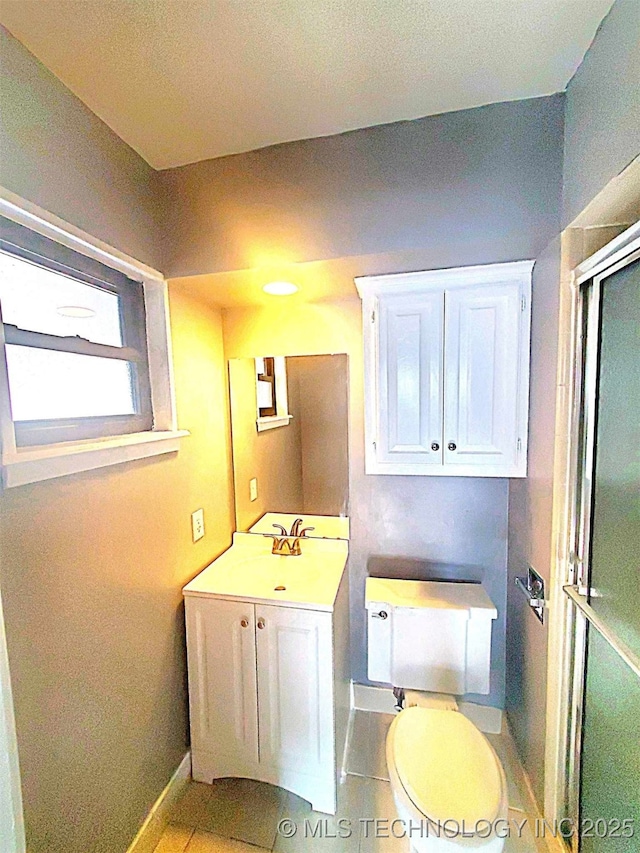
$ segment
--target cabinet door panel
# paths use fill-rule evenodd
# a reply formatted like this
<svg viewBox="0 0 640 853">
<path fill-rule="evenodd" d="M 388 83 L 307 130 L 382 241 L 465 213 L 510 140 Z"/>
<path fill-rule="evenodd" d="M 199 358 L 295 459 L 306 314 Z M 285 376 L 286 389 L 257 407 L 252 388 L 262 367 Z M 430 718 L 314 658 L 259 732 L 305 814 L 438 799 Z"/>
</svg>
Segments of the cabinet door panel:
<svg viewBox="0 0 640 853">
<path fill-rule="evenodd" d="M 258 761 L 257 700 L 254 605 L 247 603 L 190 597 L 186 601 L 187 638 L 191 729 L 193 747 L 221 756 L 254 762 Z"/>
<path fill-rule="evenodd" d="M 291 608 L 261 605 L 256 607 L 259 713 L 260 745 L 260 762 L 276 768 L 289 769 L 310 774 L 319 774 L 333 762 L 332 645 L 331 614 Z"/>
<path fill-rule="evenodd" d="M 519 405 L 518 386 L 520 349 L 521 297 L 518 286 L 510 283 L 490 286 L 480 286 L 448 291 L 445 296 L 445 404 L 444 457 L 445 465 L 513 466 L 517 463 L 518 440 L 517 430 Z M 448 449 L 451 442 L 456 449 Z"/>
<path fill-rule="evenodd" d="M 379 310 L 378 383 L 379 390 L 378 405 L 379 418 L 376 457 L 380 463 L 442 464 L 442 345 L 443 293 L 418 295 L 380 299 Z M 435 451 L 431 446 L 434 442 L 439 446 Z"/>
</svg>

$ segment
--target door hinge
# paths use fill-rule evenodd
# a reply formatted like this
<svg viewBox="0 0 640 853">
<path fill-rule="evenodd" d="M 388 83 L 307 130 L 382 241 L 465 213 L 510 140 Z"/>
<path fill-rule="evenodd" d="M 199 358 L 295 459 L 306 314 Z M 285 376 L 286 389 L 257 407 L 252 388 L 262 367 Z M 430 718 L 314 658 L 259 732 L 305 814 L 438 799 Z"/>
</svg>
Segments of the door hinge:
<svg viewBox="0 0 640 853">
<path fill-rule="evenodd" d="M 373 441 L 372 444 L 374 451 L 376 451 L 377 447 L 376 441 Z"/>
<path fill-rule="evenodd" d="M 521 298 L 521 312 L 524 312 L 526 309 L 526 297 L 523 295 Z"/>
</svg>

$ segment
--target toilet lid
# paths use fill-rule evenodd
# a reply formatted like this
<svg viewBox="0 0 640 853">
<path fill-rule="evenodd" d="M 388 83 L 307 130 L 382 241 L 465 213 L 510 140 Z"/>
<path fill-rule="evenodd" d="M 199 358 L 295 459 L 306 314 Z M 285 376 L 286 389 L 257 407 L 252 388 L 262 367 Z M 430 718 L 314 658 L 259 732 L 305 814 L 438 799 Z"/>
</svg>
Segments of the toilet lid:
<svg viewBox="0 0 640 853">
<path fill-rule="evenodd" d="M 396 772 L 405 790 L 417 809 L 434 822 L 455 821 L 470 828 L 480 821 L 492 821 L 498 818 L 502 799 L 502 777 L 496 756 L 484 737 L 474 725 L 459 712 L 411 707 L 401 712 L 394 722 L 392 749 Z"/>
</svg>

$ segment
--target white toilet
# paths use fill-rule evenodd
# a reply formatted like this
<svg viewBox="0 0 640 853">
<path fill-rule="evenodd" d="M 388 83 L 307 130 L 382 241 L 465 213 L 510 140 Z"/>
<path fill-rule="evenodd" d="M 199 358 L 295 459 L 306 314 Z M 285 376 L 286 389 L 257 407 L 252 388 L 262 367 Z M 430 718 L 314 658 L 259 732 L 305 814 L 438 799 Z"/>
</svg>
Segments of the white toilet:
<svg viewBox="0 0 640 853">
<path fill-rule="evenodd" d="M 420 853 L 454 853 L 463 849 L 476 849 L 485 853 L 499 853 L 503 848 L 508 809 L 506 781 L 500 761 L 486 738 L 458 709 L 454 696 L 469 693 L 489 694 L 491 626 L 498 612 L 480 584 L 367 578 L 366 599 L 368 630 L 368 679 L 404 689 L 405 706 L 390 727 L 386 744 L 387 764 L 396 807 L 413 852 Z"/>
</svg>

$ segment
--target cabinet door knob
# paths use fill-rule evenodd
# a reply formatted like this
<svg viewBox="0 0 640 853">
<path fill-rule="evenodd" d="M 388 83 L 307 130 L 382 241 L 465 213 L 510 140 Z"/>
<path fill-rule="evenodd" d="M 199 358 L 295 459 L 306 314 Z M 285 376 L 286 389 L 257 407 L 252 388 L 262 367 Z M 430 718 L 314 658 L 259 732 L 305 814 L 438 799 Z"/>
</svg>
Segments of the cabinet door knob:
<svg viewBox="0 0 640 853">
<path fill-rule="evenodd" d="M 440 447 L 439 443 L 434 441 L 434 442 L 431 443 L 431 447 L 432 451 L 437 451 L 441 448 Z"/>
<path fill-rule="evenodd" d="M 265 620 L 261 618 L 259 620 L 258 618 L 257 625 L 258 629 L 262 629 L 261 630 L 265 628 Z"/>
<path fill-rule="evenodd" d="M 248 619 L 244 618 L 242 619 L 241 620 L 241 626 L 244 628 L 248 627 L 249 623 Z"/>
<path fill-rule="evenodd" d="M 456 446 L 455 442 L 451 441 L 452 442 L 449 442 L 447 446 L 449 451 L 455 451 L 457 446 Z"/>
</svg>

